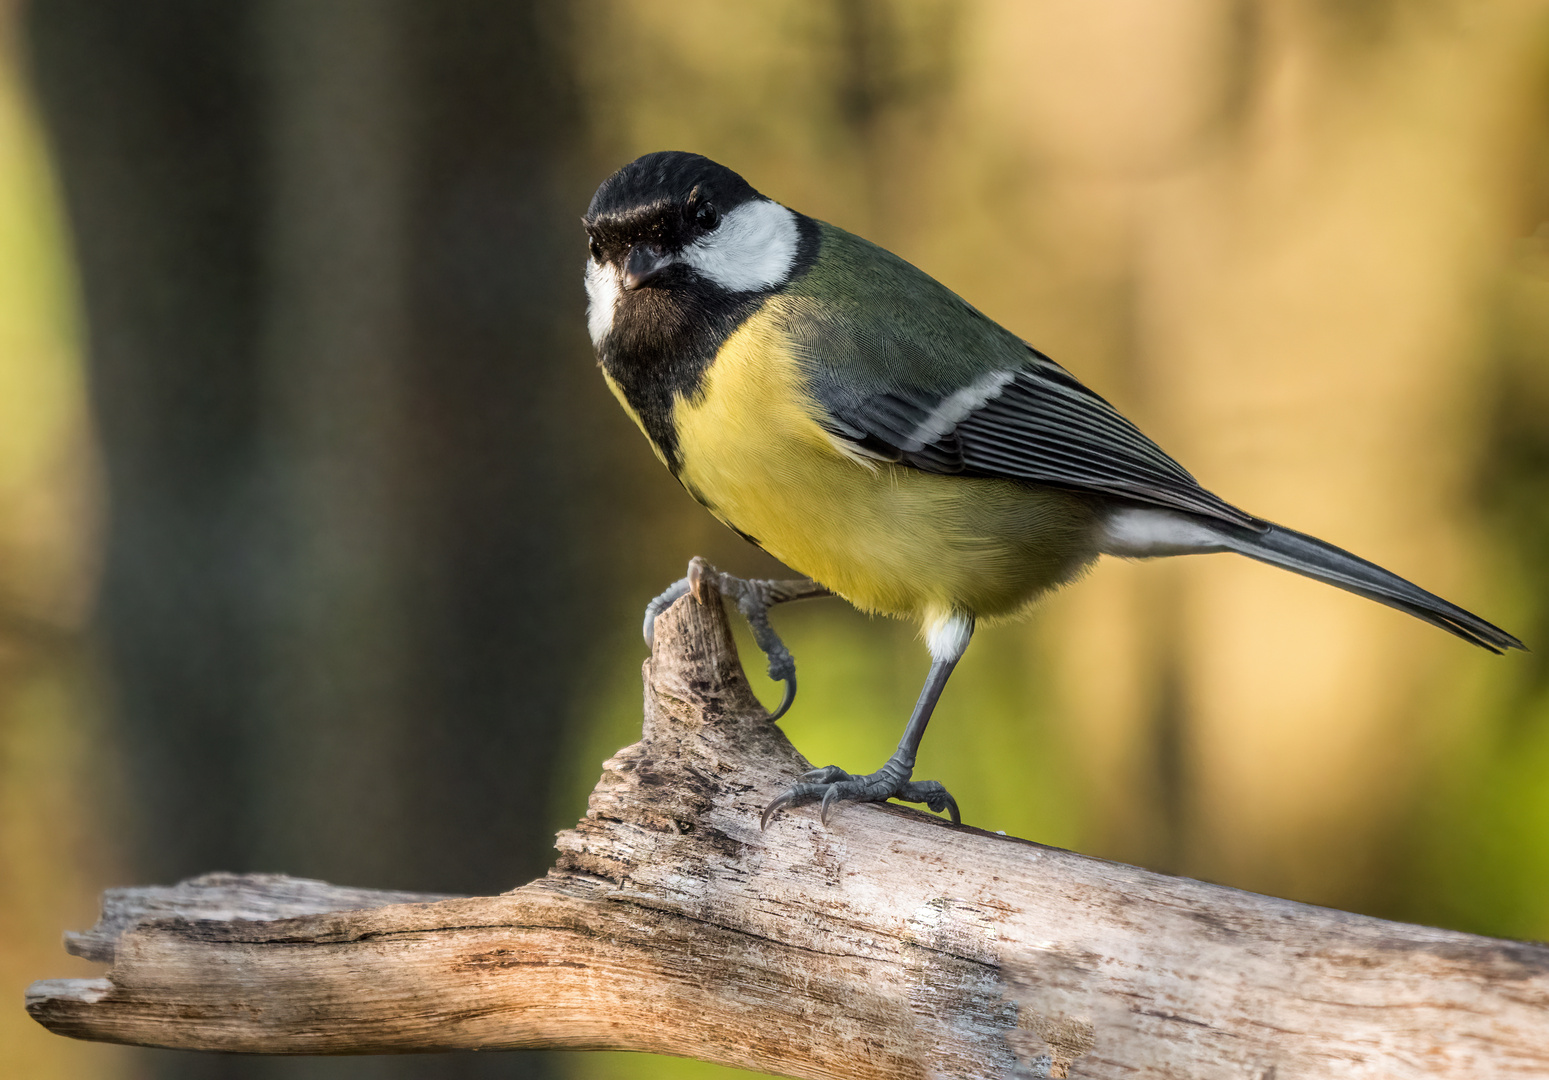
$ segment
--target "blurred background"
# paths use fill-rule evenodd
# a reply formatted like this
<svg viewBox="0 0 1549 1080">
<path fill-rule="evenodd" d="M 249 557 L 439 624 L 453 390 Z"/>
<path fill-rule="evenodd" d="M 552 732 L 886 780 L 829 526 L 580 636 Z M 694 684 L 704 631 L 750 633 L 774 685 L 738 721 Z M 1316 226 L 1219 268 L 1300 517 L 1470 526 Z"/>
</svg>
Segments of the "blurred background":
<svg viewBox="0 0 1549 1080">
<path fill-rule="evenodd" d="M 0 1074 L 30 1078 L 703 1077 L 730 1071 L 627 1054 L 535 1054 L 267 1061 L 87 1045 L 49 1036 L 19 1008 L 28 981 L 96 971 L 62 954 L 59 932 L 92 923 L 100 889 L 221 869 L 279 871 L 364 886 L 491 893 L 542 873 L 554 832 L 578 818 L 604 758 L 639 735 L 640 608 L 698 553 L 737 573 L 780 572 L 696 507 L 660 467 L 598 379 L 584 330 L 579 216 L 603 176 L 649 149 L 695 149 L 736 168 L 766 194 L 895 249 L 1072 369 L 1230 501 L 1353 549 L 1508 627 L 1538 651 L 1497 659 L 1400 614 L 1242 559 L 1105 564 L 1023 624 L 981 632 L 938 711 L 920 768 L 957 792 L 970 823 L 1112 858 L 1320 904 L 1497 935 L 1549 938 L 1549 60 L 1546 0 L 978 0 L 677 0 L 142 0 L 0 0 L 0 977 Z M 914 630 L 819 601 L 775 616 L 802 667 L 802 698 L 784 726 L 813 761 L 868 765 L 891 749 L 927 664 Z"/>
</svg>

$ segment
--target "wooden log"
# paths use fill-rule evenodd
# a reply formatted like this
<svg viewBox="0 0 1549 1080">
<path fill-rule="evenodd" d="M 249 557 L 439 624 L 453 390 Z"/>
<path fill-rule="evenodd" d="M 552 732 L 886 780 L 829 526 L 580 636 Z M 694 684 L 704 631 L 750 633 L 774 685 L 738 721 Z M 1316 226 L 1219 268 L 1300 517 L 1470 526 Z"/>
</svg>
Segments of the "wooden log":
<svg viewBox="0 0 1549 1080">
<path fill-rule="evenodd" d="M 297 1055 L 555 1047 L 654 1051 L 806 1078 L 1053 1077 L 1265 1080 L 1549 1075 L 1549 947 L 1383 921 L 1137 869 L 964 827 L 900 806 L 842 806 L 825 829 L 811 807 L 788 812 L 760 833 L 759 810 L 807 764 L 766 717 L 744 679 L 720 604 L 684 598 L 658 619 L 655 653 L 647 665 L 643 740 L 608 761 L 584 819 L 558 837 L 559 862 L 546 877 L 497 897 L 453 898 L 369 892 L 274 876 L 211 875 L 170 888 L 114 890 L 97 929 L 66 942 L 74 952 L 112 964 L 104 979 L 39 981 L 27 993 L 30 1014 L 60 1035 L 154 1046 Z"/>
</svg>

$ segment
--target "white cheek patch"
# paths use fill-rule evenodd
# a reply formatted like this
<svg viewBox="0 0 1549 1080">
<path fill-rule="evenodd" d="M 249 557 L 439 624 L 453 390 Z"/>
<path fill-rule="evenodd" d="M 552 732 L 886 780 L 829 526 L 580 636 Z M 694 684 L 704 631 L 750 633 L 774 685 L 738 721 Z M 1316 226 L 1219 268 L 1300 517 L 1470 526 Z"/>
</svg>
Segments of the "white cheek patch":
<svg viewBox="0 0 1549 1080">
<path fill-rule="evenodd" d="M 589 259 L 586 267 L 585 286 L 588 297 L 587 324 L 594 347 L 599 347 L 611 329 L 617 304 L 622 292 L 617 268 Z"/>
<path fill-rule="evenodd" d="M 738 292 L 758 290 L 785 283 L 794 265 L 799 241 L 796 215 L 787 208 L 769 200 L 760 198 L 733 209 L 724 216 L 719 227 L 683 250 L 681 259 L 706 278 L 728 291 Z"/>
</svg>

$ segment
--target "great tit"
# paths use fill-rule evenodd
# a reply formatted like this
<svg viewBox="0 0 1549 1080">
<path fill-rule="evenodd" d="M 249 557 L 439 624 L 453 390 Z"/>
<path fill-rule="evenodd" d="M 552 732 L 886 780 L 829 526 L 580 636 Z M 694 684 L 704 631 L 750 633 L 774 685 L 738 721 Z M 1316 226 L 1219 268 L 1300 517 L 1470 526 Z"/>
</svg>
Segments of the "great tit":
<svg viewBox="0 0 1549 1080">
<path fill-rule="evenodd" d="M 589 242 L 587 325 L 607 384 L 684 489 L 721 521 L 815 583 L 719 581 L 749 617 L 791 702 L 795 671 L 764 615 L 769 603 L 831 591 L 863 610 L 922 622 L 933 664 L 897 750 L 877 772 L 855 776 L 833 765 L 809 773 L 768 805 L 764 825 L 784 806 L 821 799 L 824 822 L 836 801 L 902 799 L 959 817 L 956 802 L 938 782 L 912 780 L 918 747 L 933 709 L 978 620 L 1013 616 L 1103 555 L 1136 558 L 1233 551 L 1387 604 L 1494 652 L 1524 647 L 1513 635 L 1365 560 L 1319 540 L 1253 516 L 1215 496 L 1103 399 L 1050 359 L 910 263 L 844 230 L 800 214 L 760 194 L 735 172 L 700 155 L 673 151 L 648 154 L 622 167 L 599 186 L 583 219 Z M 691 585 L 685 580 L 654 601 L 650 617 Z"/>
</svg>

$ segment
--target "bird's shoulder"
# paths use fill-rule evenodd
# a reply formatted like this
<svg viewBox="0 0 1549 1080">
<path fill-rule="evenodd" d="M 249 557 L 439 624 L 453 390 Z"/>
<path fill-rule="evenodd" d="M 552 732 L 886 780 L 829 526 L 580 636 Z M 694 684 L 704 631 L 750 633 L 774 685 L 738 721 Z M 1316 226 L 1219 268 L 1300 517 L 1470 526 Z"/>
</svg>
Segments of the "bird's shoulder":
<svg viewBox="0 0 1549 1080">
<path fill-rule="evenodd" d="M 818 222 L 819 251 L 809 267 L 769 300 L 769 312 L 805 364 L 819 374 L 827 373 L 858 390 L 880 390 L 905 382 L 947 392 L 986 373 L 1022 362 L 1026 344 L 933 277 L 894 253 L 834 225 Z"/>
<path fill-rule="evenodd" d="M 821 251 L 809 271 L 770 301 L 772 313 L 805 372 L 807 389 L 819 408 L 823 428 L 857 457 L 892 462 L 929 472 L 1014 479 L 1202 515 L 1241 526 L 1257 527 L 1259 522 L 1209 492 L 1113 406 L 1053 360 L 984 315 L 944 285 L 889 251 L 831 226 L 823 226 Z"/>
</svg>

